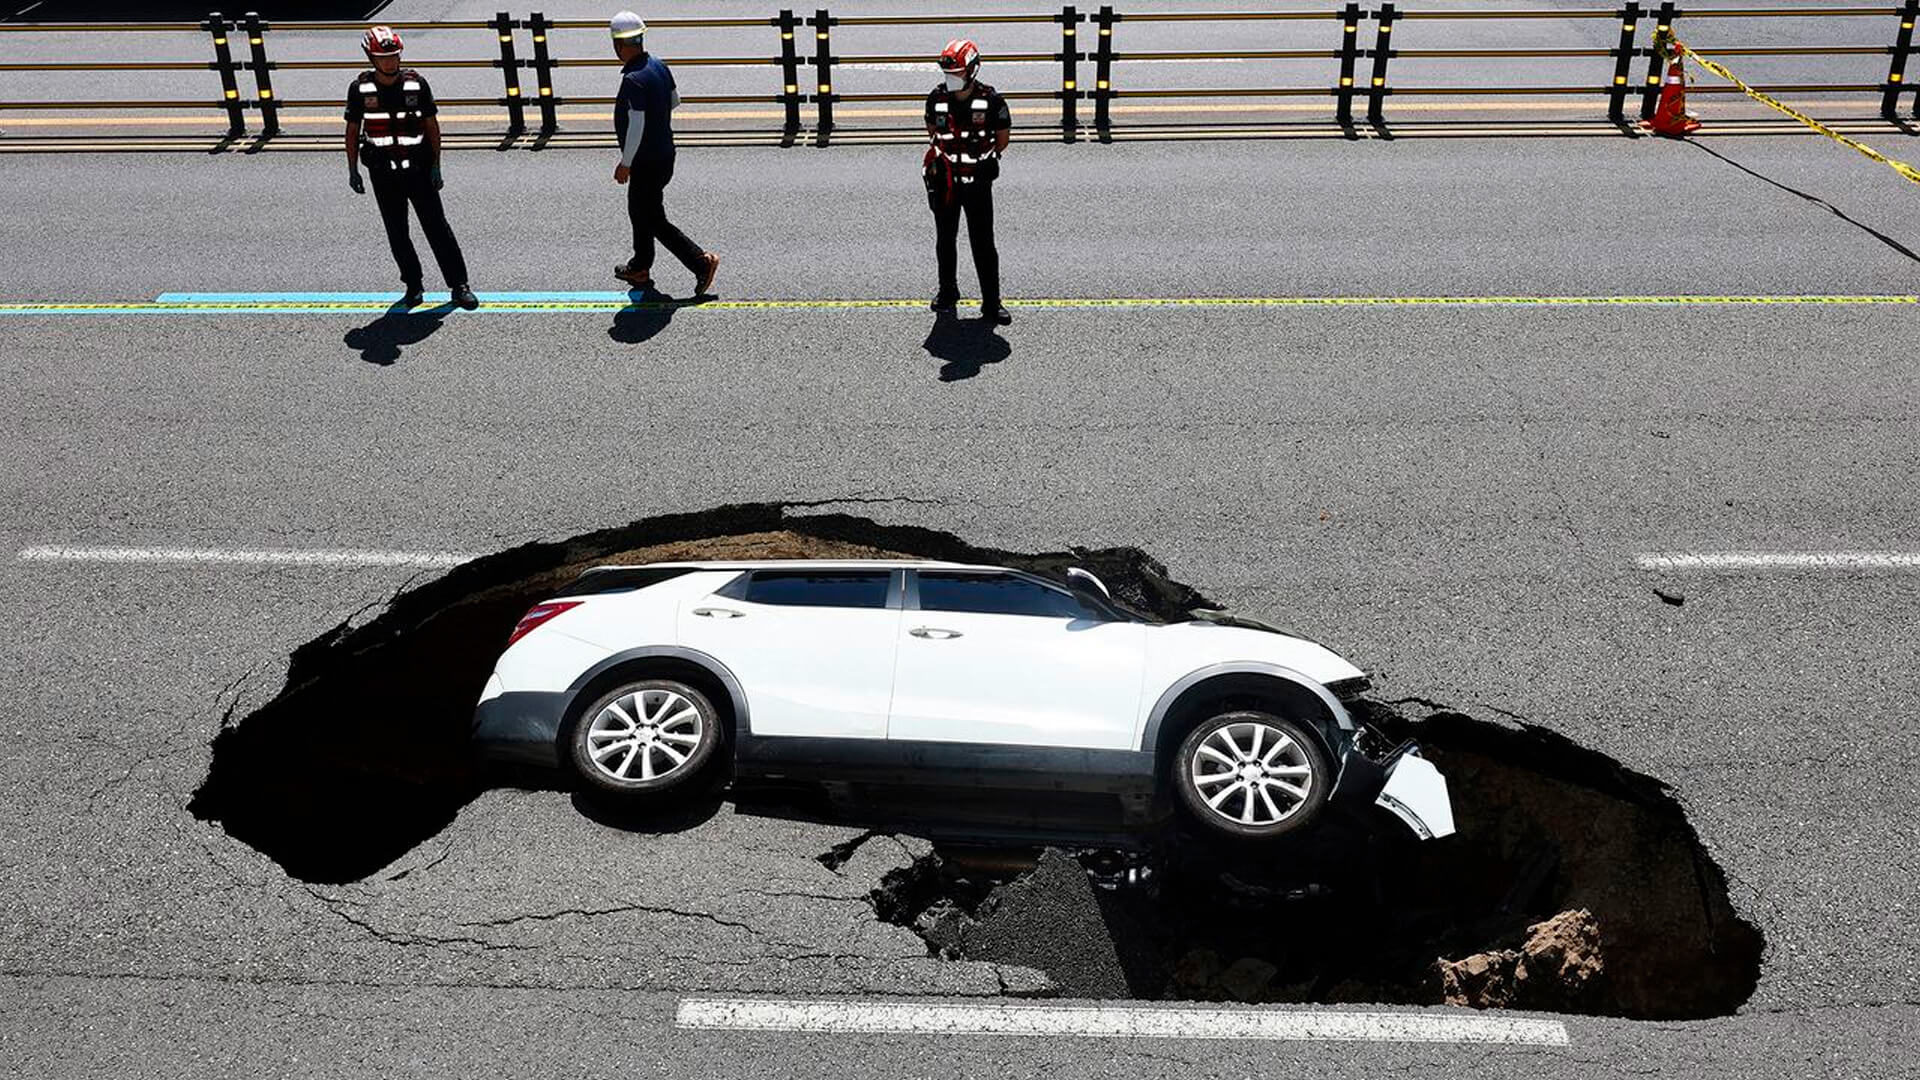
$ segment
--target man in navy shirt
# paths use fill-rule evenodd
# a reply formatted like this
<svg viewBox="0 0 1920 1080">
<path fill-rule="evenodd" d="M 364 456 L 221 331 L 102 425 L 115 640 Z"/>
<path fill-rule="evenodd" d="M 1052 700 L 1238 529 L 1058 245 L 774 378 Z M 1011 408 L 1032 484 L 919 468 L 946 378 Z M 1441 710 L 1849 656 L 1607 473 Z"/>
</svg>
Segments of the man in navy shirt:
<svg viewBox="0 0 1920 1080">
<path fill-rule="evenodd" d="M 717 272 L 719 256 L 696 245 L 665 217 L 663 193 L 673 174 L 675 154 L 670 114 L 680 100 L 668 65 L 644 49 L 645 24 L 638 15 L 624 10 L 613 17 L 610 24 L 615 51 L 622 63 L 622 80 L 615 106 L 615 129 L 622 157 L 614 172 L 615 182 L 629 187 L 628 206 L 634 237 L 634 258 L 615 269 L 615 275 L 635 290 L 652 288 L 651 270 L 657 238 L 696 277 L 695 295 L 707 295 Z"/>
</svg>

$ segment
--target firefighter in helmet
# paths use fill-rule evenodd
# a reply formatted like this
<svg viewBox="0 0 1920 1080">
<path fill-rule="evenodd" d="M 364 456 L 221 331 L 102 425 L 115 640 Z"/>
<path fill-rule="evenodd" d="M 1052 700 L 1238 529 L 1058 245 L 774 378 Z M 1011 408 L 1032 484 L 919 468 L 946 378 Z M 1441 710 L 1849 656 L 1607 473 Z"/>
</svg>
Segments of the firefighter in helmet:
<svg viewBox="0 0 1920 1080">
<path fill-rule="evenodd" d="M 956 242 L 962 213 L 966 217 L 971 251 L 980 283 L 982 318 L 1004 326 L 1012 320 L 1001 300 L 998 260 L 993 234 L 992 183 L 999 174 L 1001 157 L 1009 143 L 1011 120 L 1007 103 L 993 87 L 979 80 L 980 52 L 973 41 L 959 38 L 949 43 L 938 60 L 943 82 L 928 94 L 925 118 L 931 144 L 923 161 L 924 176 L 936 227 L 936 253 L 939 281 L 931 307 L 936 312 L 954 312 L 958 302 Z"/>
<path fill-rule="evenodd" d="M 399 63 L 403 46 L 399 35 L 387 26 L 370 27 L 361 42 L 372 68 L 358 75 L 347 91 L 345 145 L 351 190 L 364 195 L 366 188 L 358 166 L 365 161 L 390 245 L 406 291 L 401 303 L 410 309 L 424 301 L 422 266 L 409 234 L 408 208 L 410 204 L 430 245 L 454 303 L 469 310 L 479 305 L 469 286 L 467 266 L 458 243 L 446 219 L 442 203 L 441 136 L 433 94 L 424 77 Z"/>
</svg>

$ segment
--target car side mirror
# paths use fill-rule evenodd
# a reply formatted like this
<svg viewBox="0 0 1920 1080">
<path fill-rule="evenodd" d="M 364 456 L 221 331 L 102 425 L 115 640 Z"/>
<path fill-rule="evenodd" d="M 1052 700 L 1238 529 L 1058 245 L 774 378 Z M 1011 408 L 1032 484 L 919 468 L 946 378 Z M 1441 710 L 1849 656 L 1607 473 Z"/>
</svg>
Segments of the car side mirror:
<svg viewBox="0 0 1920 1080">
<path fill-rule="evenodd" d="M 1068 567 L 1065 573 L 1069 580 L 1084 583 L 1089 586 L 1100 595 L 1110 600 L 1112 596 L 1111 592 L 1105 584 L 1095 575 L 1089 571 L 1079 567 Z"/>
</svg>

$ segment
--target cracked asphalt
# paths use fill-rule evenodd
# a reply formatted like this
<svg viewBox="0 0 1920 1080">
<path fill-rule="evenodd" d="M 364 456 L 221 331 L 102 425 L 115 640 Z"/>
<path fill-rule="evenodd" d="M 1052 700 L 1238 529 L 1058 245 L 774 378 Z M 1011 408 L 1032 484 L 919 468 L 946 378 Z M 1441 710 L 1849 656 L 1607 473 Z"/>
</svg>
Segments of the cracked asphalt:
<svg viewBox="0 0 1920 1080">
<path fill-rule="evenodd" d="M 354 316 L 0 317 L 12 452 L 0 458 L 1 684 L 0 1069 L 11 1075 L 1045 1076 L 1466 1073 L 1499 1077 L 1904 1075 L 1920 1013 L 1920 938 L 1914 908 L 1920 581 L 1892 573 L 1694 575 L 1633 569 L 1639 551 L 1895 549 L 1920 546 L 1914 308 L 1024 309 L 1009 330 L 935 338 L 915 311 L 683 310 L 660 317 L 458 314 L 404 342 Z M 1673 1025 L 1568 1017 L 1568 1048 L 735 1034 L 674 1029 L 674 1004 L 685 993 L 988 998 L 1036 986 L 1025 968 L 933 961 L 910 931 L 877 922 L 862 897 L 914 847 L 874 840 L 835 870 L 816 860 L 859 830 L 718 807 L 675 828 L 641 831 L 595 820 L 559 791 L 495 789 L 397 862 L 352 885 L 309 885 L 185 811 L 216 731 L 277 692 L 292 648 L 379 606 L 418 571 L 21 563 L 9 553 L 37 543 L 488 551 L 668 512 L 757 499 L 803 501 L 1017 549 L 1136 544 L 1201 592 L 1321 638 L 1373 671 L 1382 694 L 1542 724 L 1672 785 L 1769 947 L 1758 992 L 1737 1016 Z M 1582 141 L 1034 147 L 1009 156 L 1001 229 L 1010 290 L 1020 296 L 1915 293 L 1913 188 L 1815 140 L 1738 138 L 1711 147 L 1834 211 L 1680 145 Z M 318 156 L 44 158 L 0 157 L 13 206 L 0 224 L 10 300 L 141 299 L 173 289 L 385 289 L 391 273 L 372 213 Z M 720 291 L 735 298 L 917 296 L 928 285 L 923 216 L 899 151 L 847 149 L 799 157 L 763 151 L 690 151 L 668 199 L 687 229 L 729 255 Z M 460 155 L 448 167 L 452 215 L 487 288 L 602 289 L 624 224 L 592 154 Z"/>
</svg>

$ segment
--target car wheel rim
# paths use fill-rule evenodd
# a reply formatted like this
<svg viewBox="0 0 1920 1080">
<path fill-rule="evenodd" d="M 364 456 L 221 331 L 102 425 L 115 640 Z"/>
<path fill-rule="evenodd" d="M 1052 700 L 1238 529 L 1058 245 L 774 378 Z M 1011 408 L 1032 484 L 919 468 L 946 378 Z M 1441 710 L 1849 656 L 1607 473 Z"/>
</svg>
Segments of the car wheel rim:
<svg viewBox="0 0 1920 1080">
<path fill-rule="evenodd" d="M 1285 732 L 1269 724 L 1249 721 L 1225 725 L 1204 738 L 1190 762 L 1190 778 L 1203 803 L 1218 817 L 1238 825 L 1258 827 L 1275 825 L 1295 815 L 1312 795 L 1315 778 L 1305 747 Z"/>
<path fill-rule="evenodd" d="M 588 755 L 594 766 L 607 776 L 625 782 L 656 780 L 670 775 L 685 766 L 705 736 L 705 721 L 692 701 L 673 691 L 650 688 L 623 695 L 604 706 L 592 719 L 587 735 Z"/>
</svg>

